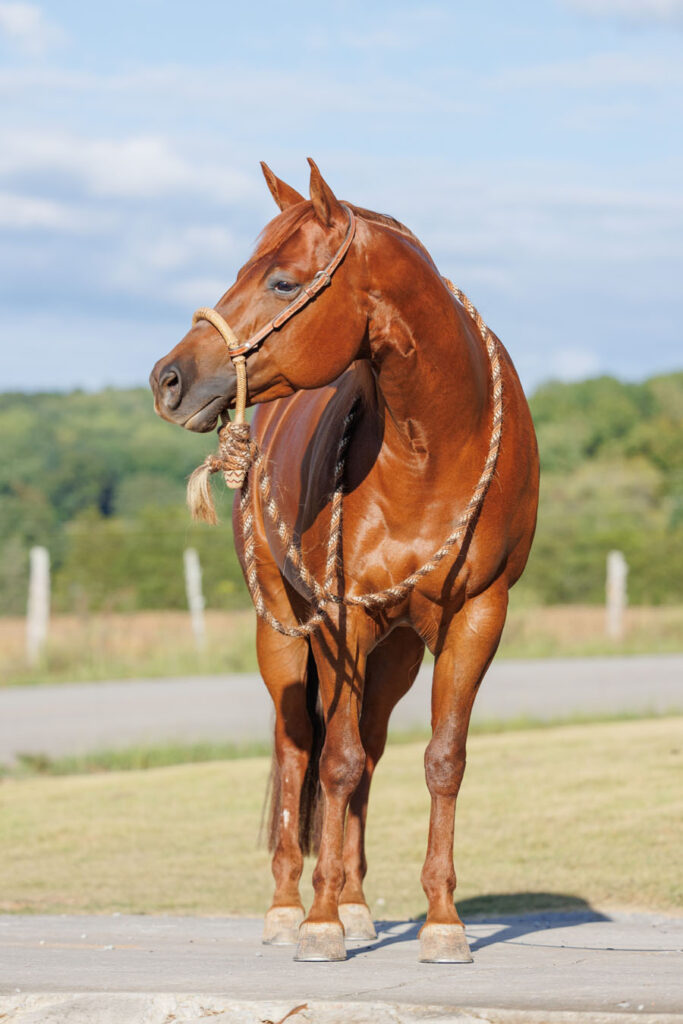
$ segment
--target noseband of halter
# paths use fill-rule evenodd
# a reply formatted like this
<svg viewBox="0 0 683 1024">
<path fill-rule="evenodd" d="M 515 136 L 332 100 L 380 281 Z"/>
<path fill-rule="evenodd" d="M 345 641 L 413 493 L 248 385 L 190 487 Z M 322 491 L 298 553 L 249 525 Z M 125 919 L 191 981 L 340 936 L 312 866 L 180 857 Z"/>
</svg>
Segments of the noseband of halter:
<svg viewBox="0 0 683 1024">
<path fill-rule="evenodd" d="M 205 519 L 210 522 L 216 522 L 215 511 L 209 486 L 209 476 L 222 470 L 227 486 L 238 490 L 244 482 L 253 456 L 249 424 L 244 421 L 248 390 L 247 382 L 246 358 L 272 333 L 278 330 L 331 284 L 332 276 L 341 264 L 353 241 L 356 229 L 356 217 L 349 206 L 341 204 L 348 217 L 348 224 L 345 236 L 339 248 L 325 267 L 316 273 L 310 282 L 302 287 L 299 295 L 276 316 L 257 331 L 245 342 L 241 343 L 233 330 L 221 314 L 213 308 L 203 307 L 195 312 L 192 319 L 193 325 L 202 320 L 209 322 L 219 333 L 225 342 L 236 372 L 237 386 L 234 421 L 226 423 L 219 432 L 219 455 L 209 455 L 203 464 L 194 471 L 188 484 L 188 502 L 195 518 Z"/>
</svg>

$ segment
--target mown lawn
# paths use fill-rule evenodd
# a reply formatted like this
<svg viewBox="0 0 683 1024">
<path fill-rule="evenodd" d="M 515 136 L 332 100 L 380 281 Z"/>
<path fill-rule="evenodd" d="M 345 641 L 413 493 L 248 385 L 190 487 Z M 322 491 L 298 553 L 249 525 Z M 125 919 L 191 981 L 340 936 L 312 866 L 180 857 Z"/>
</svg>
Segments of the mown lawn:
<svg viewBox="0 0 683 1024">
<path fill-rule="evenodd" d="M 459 876 L 458 898 L 466 914 L 568 906 L 652 908 L 683 913 L 683 882 L 679 865 L 683 839 L 683 718 L 621 722 L 472 736 L 456 829 L 456 865 Z M 269 761 L 256 758 L 104 774 L 4 779 L 0 784 L 0 854 L 1 872 L 0 910 L 22 912 L 159 912 L 213 914 L 261 914 L 269 903 L 271 885 L 267 853 L 256 845 Z M 422 772 L 423 743 L 391 746 L 376 776 L 370 811 L 368 897 L 376 916 L 391 918 L 420 915 L 425 907 L 419 880 L 426 839 L 428 800 Z M 305 899 L 310 899 L 310 861 L 306 868 Z"/>
</svg>

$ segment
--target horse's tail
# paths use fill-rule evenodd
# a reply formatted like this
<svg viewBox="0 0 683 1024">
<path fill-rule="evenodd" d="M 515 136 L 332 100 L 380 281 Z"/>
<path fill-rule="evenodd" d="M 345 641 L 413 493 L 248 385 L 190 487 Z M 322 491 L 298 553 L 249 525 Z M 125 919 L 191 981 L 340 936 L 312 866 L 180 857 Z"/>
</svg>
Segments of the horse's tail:
<svg viewBox="0 0 683 1024">
<path fill-rule="evenodd" d="M 299 841 L 304 855 L 317 854 L 320 844 L 322 821 L 322 795 L 319 776 L 319 763 L 325 736 L 325 727 L 319 697 L 318 671 L 309 645 L 309 650 L 306 679 L 306 708 L 312 729 L 312 740 L 310 756 L 301 791 L 299 825 Z M 273 852 L 277 843 L 281 809 L 281 789 L 279 768 L 274 750 L 268 787 L 270 798 L 268 849 Z"/>
</svg>

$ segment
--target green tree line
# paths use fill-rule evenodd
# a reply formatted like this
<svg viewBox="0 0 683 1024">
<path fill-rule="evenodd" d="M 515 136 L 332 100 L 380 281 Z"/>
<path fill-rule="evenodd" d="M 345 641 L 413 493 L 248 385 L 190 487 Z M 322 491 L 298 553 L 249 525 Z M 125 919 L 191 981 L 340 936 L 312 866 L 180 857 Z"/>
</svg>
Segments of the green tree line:
<svg viewBox="0 0 683 1024">
<path fill-rule="evenodd" d="M 181 551 L 192 544 L 200 552 L 207 603 L 215 608 L 245 605 L 249 602 L 234 551 L 230 521 L 230 498 L 220 484 L 215 490 L 222 521 L 217 529 L 191 523 L 184 506 L 185 481 L 192 470 L 215 445 L 215 435 L 197 436 L 163 423 L 154 414 L 148 390 L 105 390 L 98 393 L 38 394 L 0 394 L 0 614 L 19 614 L 25 609 L 29 547 L 41 543 L 50 549 L 56 610 L 128 610 L 185 607 Z M 683 373 L 673 373 L 635 384 L 604 377 L 571 384 L 552 382 L 537 389 L 530 402 L 538 434 L 542 468 L 541 500 L 537 535 L 528 568 L 519 586 L 519 598 L 530 604 L 573 602 L 594 603 L 603 600 L 605 557 L 612 547 L 623 549 L 630 567 L 629 593 L 632 603 L 671 603 L 683 600 Z"/>
</svg>

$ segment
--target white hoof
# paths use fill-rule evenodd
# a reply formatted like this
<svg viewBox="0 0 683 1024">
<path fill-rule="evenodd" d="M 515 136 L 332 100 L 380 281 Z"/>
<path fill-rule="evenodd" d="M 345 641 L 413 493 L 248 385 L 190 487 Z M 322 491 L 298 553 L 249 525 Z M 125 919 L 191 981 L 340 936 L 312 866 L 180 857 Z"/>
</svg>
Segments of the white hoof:
<svg viewBox="0 0 683 1024">
<path fill-rule="evenodd" d="M 299 929 L 299 939 L 294 960 L 300 961 L 325 962 L 346 960 L 346 954 L 343 929 L 341 925 L 333 922 L 304 922 Z"/>
<path fill-rule="evenodd" d="M 345 903 L 339 905 L 338 910 L 344 929 L 346 939 L 359 940 L 372 940 L 377 937 L 373 921 L 367 905 L 360 903 Z"/>
<path fill-rule="evenodd" d="M 467 963 L 472 962 L 472 957 L 463 926 L 452 924 L 425 924 L 420 933 L 420 950 L 419 961 L 426 963 Z"/>
<path fill-rule="evenodd" d="M 279 945 L 293 945 L 297 943 L 299 927 L 304 918 L 304 912 L 302 908 L 297 906 L 281 906 L 272 908 L 268 911 L 265 917 L 262 942 L 266 944 Z"/>
</svg>

